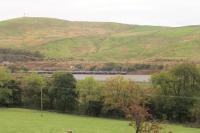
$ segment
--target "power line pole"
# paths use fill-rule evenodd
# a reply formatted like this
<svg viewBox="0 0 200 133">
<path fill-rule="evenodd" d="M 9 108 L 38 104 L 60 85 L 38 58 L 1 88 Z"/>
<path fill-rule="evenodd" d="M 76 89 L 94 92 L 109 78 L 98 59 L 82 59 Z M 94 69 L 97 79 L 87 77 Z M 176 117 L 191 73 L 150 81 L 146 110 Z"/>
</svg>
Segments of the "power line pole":
<svg viewBox="0 0 200 133">
<path fill-rule="evenodd" d="M 43 90 L 41 86 L 41 117 L 43 117 Z"/>
</svg>

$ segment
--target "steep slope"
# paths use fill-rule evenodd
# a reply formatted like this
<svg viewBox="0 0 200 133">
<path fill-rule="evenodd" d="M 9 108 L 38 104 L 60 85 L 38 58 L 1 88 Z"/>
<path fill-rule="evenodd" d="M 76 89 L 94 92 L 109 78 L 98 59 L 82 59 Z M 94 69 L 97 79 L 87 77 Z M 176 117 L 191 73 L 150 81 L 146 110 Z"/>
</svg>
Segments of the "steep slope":
<svg viewBox="0 0 200 133">
<path fill-rule="evenodd" d="M 174 28 L 170 27 L 143 26 L 112 23 L 84 22 L 75 22 L 56 19 L 48 18 L 34 18 L 24 17 L 0 22 L 0 48 L 10 48 L 27 49 L 35 51 L 37 50 L 44 54 L 48 58 L 62 58 L 78 60 L 93 61 L 133 61 L 138 60 L 161 59 L 192 59 L 197 60 L 200 56 L 200 26 L 194 26 L 178 27 Z"/>
</svg>

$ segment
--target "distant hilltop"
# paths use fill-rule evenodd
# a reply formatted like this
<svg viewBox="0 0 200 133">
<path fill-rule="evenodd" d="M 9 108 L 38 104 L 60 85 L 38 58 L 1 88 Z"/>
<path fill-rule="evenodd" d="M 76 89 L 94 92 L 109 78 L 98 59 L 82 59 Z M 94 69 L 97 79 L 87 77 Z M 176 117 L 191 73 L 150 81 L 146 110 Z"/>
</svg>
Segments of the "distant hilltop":
<svg viewBox="0 0 200 133">
<path fill-rule="evenodd" d="M 132 25 L 115 23 L 105 22 L 78 22 L 49 18 L 24 17 L 4 21 L 0 21 L 0 48 L 23 49 L 34 51 L 39 51 L 45 58 L 62 59 L 60 58 L 78 61 L 98 61 L 109 62 L 111 61 L 116 62 L 156 60 L 175 59 L 179 59 L 200 60 L 200 26 L 168 27 Z"/>
</svg>

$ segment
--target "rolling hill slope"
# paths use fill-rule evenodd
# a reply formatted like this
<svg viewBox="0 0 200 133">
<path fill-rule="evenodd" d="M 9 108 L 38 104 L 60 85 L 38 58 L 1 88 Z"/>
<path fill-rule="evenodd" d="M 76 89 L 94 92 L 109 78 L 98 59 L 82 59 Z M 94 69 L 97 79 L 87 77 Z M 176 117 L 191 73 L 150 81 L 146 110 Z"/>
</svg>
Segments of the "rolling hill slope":
<svg viewBox="0 0 200 133">
<path fill-rule="evenodd" d="M 4 48 L 27 49 L 35 51 L 40 51 L 47 58 L 62 58 L 87 61 L 114 61 L 118 62 L 125 61 L 146 60 L 155 59 L 191 59 L 196 60 L 200 59 L 200 26 L 194 26 L 178 27 L 174 28 L 170 27 L 146 26 L 130 25 L 114 23 L 82 22 L 77 22 L 48 18 L 39 18 L 23 17 L 0 22 L 0 48 Z"/>
</svg>

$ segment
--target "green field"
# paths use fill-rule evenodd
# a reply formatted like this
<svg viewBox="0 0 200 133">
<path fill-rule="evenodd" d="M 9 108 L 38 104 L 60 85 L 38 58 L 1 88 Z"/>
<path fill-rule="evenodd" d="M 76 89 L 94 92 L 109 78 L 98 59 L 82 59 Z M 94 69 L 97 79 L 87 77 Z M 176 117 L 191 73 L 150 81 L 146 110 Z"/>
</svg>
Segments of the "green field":
<svg viewBox="0 0 200 133">
<path fill-rule="evenodd" d="M 75 133 L 133 133 L 133 128 L 129 126 L 127 121 L 108 119 L 79 116 L 63 114 L 48 112 L 44 112 L 44 117 L 41 118 L 40 113 L 39 111 L 24 109 L 16 109 L 12 108 L 12 109 L 1 108 L 0 111 L 0 125 L 1 123 L 0 133 L 66 133 L 67 128 L 68 129 L 72 129 Z M 187 128 L 179 125 L 165 125 L 166 129 L 166 131 L 173 131 L 173 133 L 199 133 L 200 129 Z"/>
<path fill-rule="evenodd" d="M 39 50 L 44 54 L 46 58 L 62 58 L 85 61 L 101 61 L 110 62 L 111 60 L 117 62 L 156 60 L 157 59 L 161 60 L 170 59 L 180 59 L 199 60 L 200 54 L 200 26 L 170 27 L 147 26 L 131 25 L 114 23 L 98 22 L 78 22 L 47 18 L 37 18 L 25 17 L 23 18 L 18 18 L 0 22 L 0 48 L 17 48 L 33 50 Z"/>
</svg>

